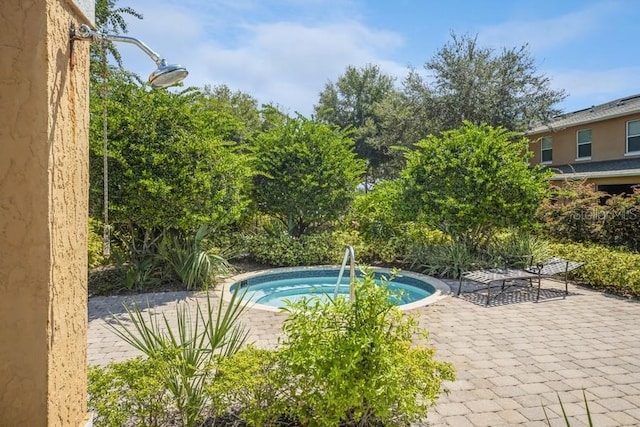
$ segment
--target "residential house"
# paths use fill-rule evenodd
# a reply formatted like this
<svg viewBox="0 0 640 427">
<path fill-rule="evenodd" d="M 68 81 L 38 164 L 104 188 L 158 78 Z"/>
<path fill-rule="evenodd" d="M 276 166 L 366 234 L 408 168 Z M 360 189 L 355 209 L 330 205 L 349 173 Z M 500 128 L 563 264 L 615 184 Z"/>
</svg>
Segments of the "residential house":
<svg viewBox="0 0 640 427">
<path fill-rule="evenodd" d="M 584 179 L 594 184 L 598 190 L 614 194 L 632 191 L 633 185 L 640 185 L 640 94 L 554 117 L 550 122 L 534 126 L 526 135 L 530 140 L 530 148 L 534 155 L 531 161 L 531 165 L 540 164 L 546 165 L 556 172 L 551 182 L 561 185 L 566 178 Z"/>
</svg>

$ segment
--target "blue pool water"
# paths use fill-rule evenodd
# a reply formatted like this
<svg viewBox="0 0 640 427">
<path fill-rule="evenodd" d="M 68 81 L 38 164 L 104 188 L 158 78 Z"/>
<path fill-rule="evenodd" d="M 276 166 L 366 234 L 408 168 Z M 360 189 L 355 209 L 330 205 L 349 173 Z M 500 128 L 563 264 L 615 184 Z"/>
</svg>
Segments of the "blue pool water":
<svg viewBox="0 0 640 427">
<path fill-rule="evenodd" d="M 302 268 L 298 270 L 290 270 L 273 273 L 259 274 L 235 283 L 231 287 L 231 291 L 235 291 L 239 287 L 246 292 L 244 299 L 249 299 L 253 302 L 274 307 L 286 307 L 286 301 L 295 301 L 305 298 L 318 297 L 322 298 L 333 297 L 340 269 L 306 269 Z M 435 292 L 435 288 L 426 281 L 404 275 L 399 275 L 388 281 L 389 273 L 375 272 L 376 283 L 385 285 L 393 291 L 393 302 L 397 305 L 402 305 L 414 302 L 429 296 Z M 346 271 L 339 288 L 339 295 L 349 296 L 349 282 L 348 271 Z"/>
</svg>

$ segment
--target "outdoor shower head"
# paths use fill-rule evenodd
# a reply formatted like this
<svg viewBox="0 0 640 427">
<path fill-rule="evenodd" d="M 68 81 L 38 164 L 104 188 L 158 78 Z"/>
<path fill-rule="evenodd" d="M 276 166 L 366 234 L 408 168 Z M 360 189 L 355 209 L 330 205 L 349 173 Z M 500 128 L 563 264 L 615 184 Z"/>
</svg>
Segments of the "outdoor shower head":
<svg viewBox="0 0 640 427">
<path fill-rule="evenodd" d="M 72 33 L 72 40 L 85 40 L 99 42 L 103 40 L 129 43 L 137 46 L 147 54 L 156 64 L 159 67 L 151 73 L 148 80 L 152 87 L 157 88 L 165 88 L 174 85 L 187 77 L 188 73 L 187 69 L 181 65 L 173 64 L 167 64 L 166 60 L 162 58 L 145 44 L 137 39 L 130 37 L 106 34 L 93 31 L 86 25 L 81 25 L 77 32 Z"/>
<path fill-rule="evenodd" d="M 153 88 L 165 88 L 173 85 L 187 77 L 188 73 L 185 67 L 175 64 L 167 64 L 165 60 L 161 59 L 157 69 L 151 73 L 148 80 Z"/>
</svg>

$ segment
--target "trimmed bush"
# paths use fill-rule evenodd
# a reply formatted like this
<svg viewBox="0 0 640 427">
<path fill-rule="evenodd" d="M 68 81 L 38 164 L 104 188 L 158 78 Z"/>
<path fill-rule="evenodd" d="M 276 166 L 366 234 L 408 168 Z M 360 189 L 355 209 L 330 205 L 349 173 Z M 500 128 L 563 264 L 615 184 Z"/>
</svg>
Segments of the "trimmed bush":
<svg viewBox="0 0 640 427">
<path fill-rule="evenodd" d="M 392 304 L 389 290 L 376 284 L 372 274 L 368 274 L 357 284 L 355 301 L 351 303 L 341 296 L 330 302 L 314 298 L 293 303 L 287 308 L 290 314 L 283 324 L 284 337 L 278 351 L 278 369 L 274 380 L 285 397 L 283 411 L 304 425 L 323 426 L 405 425 L 426 417 L 428 409 L 435 401 L 443 388 L 443 381 L 456 378 L 451 364 L 435 361 L 433 348 L 412 346 L 413 337 L 425 331 L 419 329 L 416 320 Z"/>
<path fill-rule="evenodd" d="M 577 243 L 565 244 L 554 243 L 550 245 L 551 252 L 555 255 L 568 259 L 585 262 L 584 266 L 570 273 L 570 277 L 586 285 L 619 295 L 626 296 L 640 297 L 640 254 L 626 251 L 622 249 L 616 249 L 594 244 L 581 244 Z"/>
</svg>

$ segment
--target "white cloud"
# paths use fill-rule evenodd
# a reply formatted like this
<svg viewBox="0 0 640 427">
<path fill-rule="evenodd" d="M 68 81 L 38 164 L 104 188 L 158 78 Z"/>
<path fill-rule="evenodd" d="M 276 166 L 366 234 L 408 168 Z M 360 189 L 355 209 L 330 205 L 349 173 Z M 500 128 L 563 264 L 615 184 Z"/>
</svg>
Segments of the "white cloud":
<svg viewBox="0 0 640 427">
<path fill-rule="evenodd" d="M 515 20 L 492 26 L 486 26 L 479 29 L 478 38 L 484 44 L 496 47 L 529 45 L 533 51 L 543 51 L 581 38 L 599 28 L 606 22 L 606 17 L 615 13 L 619 13 L 617 2 L 601 2 L 582 10 L 575 12 L 547 19 L 531 20 Z"/>
<path fill-rule="evenodd" d="M 562 107 L 567 111 L 572 111 L 585 108 L 622 97 L 640 93 L 640 67 L 626 67 L 595 71 L 581 70 L 571 70 L 548 73 L 552 80 L 553 88 L 563 88 L 569 95 Z"/>
<path fill-rule="evenodd" d="M 336 19 L 309 23 L 305 22 L 265 21 L 251 25 L 249 19 L 227 20 L 223 23 L 224 31 L 211 25 L 213 21 L 219 22 L 223 18 L 214 15 L 219 5 L 209 5 L 196 10 L 187 3 L 179 4 L 164 1 L 161 8 L 143 0 L 135 7 L 146 15 L 143 21 L 131 22 L 129 34 L 142 40 L 168 60 L 186 66 L 190 73 L 184 84 L 197 86 L 225 84 L 233 90 L 239 90 L 254 96 L 261 103 L 275 103 L 291 114 L 296 111 L 308 116 L 327 80 L 335 81 L 348 65 L 363 66 L 369 63 L 379 65 L 384 73 L 400 77 L 406 76 L 407 66 L 384 59 L 405 41 L 397 33 L 369 28 L 355 20 Z M 132 47 L 119 47 L 125 58 L 125 67 L 146 78 L 153 67 L 141 52 Z M 242 8 L 252 8 L 252 1 L 244 1 Z"/>
<path fill-rule="evenodd" d="M 307 26 L 297 23 L 279 22 L 270 24 L 262 24 L 248 29 L 247 38 L 243 44 L 234 49 L 226 48 L 211 42 L 199 45 L 197 55 L 200 63 L 193 72 L 193 83 L 227 84 L 233 89 L 249 93 L 263 102 L 273 102 L 306 115 L 310 115 L 313 104 L 318 100 L 318 94 L 328 80 L 335 80 L 349 65 L 362 66 L 368 63 L 378 64 L 385 72 L 395 75 L 405 68 L 392 62 L 381 59 L 380 54 L 401 45 L 402 41 L 395 33 L 371 30 L 356 22 L 350 22 L 313 26 Z"/>
</svg>

